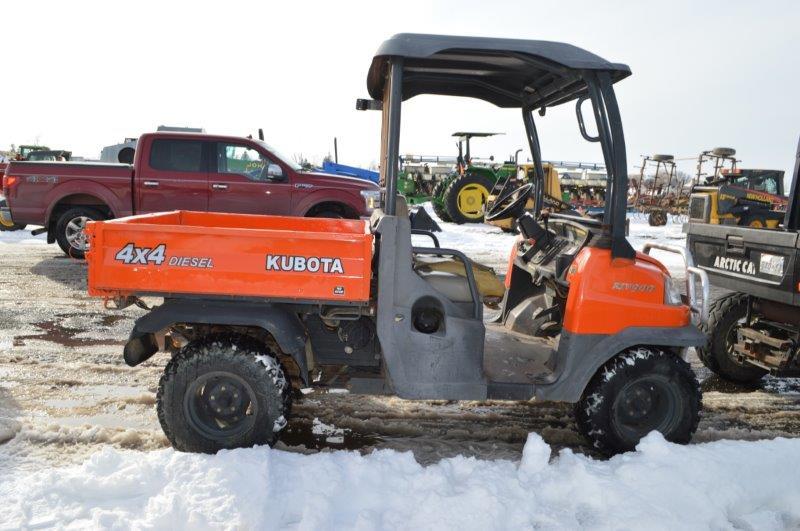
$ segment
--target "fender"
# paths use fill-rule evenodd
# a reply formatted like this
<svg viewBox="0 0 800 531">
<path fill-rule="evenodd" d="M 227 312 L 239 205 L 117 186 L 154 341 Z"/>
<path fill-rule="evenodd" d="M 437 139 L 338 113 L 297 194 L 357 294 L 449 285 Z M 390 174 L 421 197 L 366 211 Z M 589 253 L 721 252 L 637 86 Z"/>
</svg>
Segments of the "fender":
<svg viewBox="0 0 800 531">
<path fill-rule="evenodd" d="M 637 346 L 658 346 L 683 349 L 689 347 L 705 346 L 707 337 L 692 324 L 681 327 L 630 327 L 611 335 L 589 334 L 577 334 L 562 330 L 560 338 L 556 364 L 558 376 L 554 383 L 536 387 L 536 399 L 562 401 L 574 403 L 580 400 L 584 390 L 592 378 L 603 365 L 615 356 L 627 349 Z"/>
<path fill-rule="evenodd" d="M 46 214 L 44 220 L 45 226 L 49 220 L 56 205 L 67 196 L 79 194 L 93 196 L 108 206 L 115 218 L 127 216 L 132 214 L 130 203 L 126 206 L 123 201 L 107 187 L 94 181 L 80 179 L 78 180 L 70 180 L 50 190 L 45 196 L 44 201 L 47 205 Z"/>
<path fill-rule="evenodd" d="M 334 189 L 326 187 L 314 190 L 301 198 L 294 211 L 299 212 L 304 216 L 317 204 L 324 203 L 337 202 L 346 205 L 351 208 L 360 215 L 364 215 L 365 205 L 363 199 L 355 192 Z"/>
<path fill-rule="evenodd" d="M 278 304 L 244 302 L 244 301 L 221 301 L 174 299 L 167 299 L 164 303 L 138 319 L 124 348 L 124 359 L 129 366 L 135 366 L 151 357 L 159 349 L 154 334 L 176 323 L 197 323 L 223 325 L 256 326 L 270 333 L 284 353 L 289 354 L 297 364 L 304 384 L 308 384 L 308 372 L 306 360 L 306 348 L 307 334 L 304 326 L 296 314 Z"/>
</svg>

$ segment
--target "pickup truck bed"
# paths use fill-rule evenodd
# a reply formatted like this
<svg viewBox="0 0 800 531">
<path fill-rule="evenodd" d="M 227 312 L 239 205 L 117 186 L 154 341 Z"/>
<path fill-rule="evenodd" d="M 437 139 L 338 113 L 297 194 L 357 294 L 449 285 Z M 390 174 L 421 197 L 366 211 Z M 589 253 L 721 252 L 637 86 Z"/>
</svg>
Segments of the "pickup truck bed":
<svg viewBox="0 0 800 531">
<path fill-rule="evenodd" d="M 13 208 L 14 221 L 27 224 L 42 225 L 50 216 L 54 206 L 62 197 L 84 195 L 87 199 L 82 203 L 103 205 L 110 215 L 121 217 L 132 214 L 132 188 L 133 166 L 124 164 L 119 164 L 80 162 L 36 162 L 18 161 L 14 163 L 14 174 L 22 185 L 14 186 L 8 199 Z"/>
<path fill-rule="evenodd" d="M 765 299 L 795 306 L 800 305 L 800 295 L 797 288 L 798 270 L 799 265 L 797 258 L 800 242 L 797 232 L 689 222 L 686 226 L 687 244 L 697 266 L 706 270 L 713 285 Z"/>
<path fill-rule="evenodd" d="M 86 256 L 88 263 L 88 288 L 90 295 L 115 298 L 140 295 L 254 298 L 274 301 L 311 300 L 341 304 L 363 304 L 369 301 L 373 239 L 367 220 L 352 220 L 175 211 L 88 223 L 87 231 L 90 239 L 90 249 Z"/>
</svg>

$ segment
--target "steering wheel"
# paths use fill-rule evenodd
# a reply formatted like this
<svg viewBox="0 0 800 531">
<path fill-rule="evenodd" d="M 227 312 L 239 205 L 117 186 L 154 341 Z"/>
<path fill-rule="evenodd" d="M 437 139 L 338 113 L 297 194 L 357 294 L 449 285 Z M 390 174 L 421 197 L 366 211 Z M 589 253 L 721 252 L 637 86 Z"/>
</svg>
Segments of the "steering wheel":
<svg viewBox="0 0 800 531">
<path fill-rule="evenodd" d="M 520 215 L 534 187 L 534 183 L 526 183 L 520 187 L 512 190 L 498 198 L 493 204 L 485 216 L 485 221 L 493 221 L 499 219 L 504 219 L 512 216 L 515 218 Z"/>
</svg>

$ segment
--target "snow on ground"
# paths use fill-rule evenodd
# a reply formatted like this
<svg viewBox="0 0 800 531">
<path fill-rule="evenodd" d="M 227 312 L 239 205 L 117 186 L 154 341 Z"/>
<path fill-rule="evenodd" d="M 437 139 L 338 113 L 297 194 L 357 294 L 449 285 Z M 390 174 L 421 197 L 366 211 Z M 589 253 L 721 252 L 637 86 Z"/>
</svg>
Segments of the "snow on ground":
<svg viewBox="0 0 800 531">
<path fill-rule="evenodd" d="M 260 448 L 229 451 L 213 456 L 182 454 L 166 448 L 153 412 L 154 386 L 165 360 L 157 357 L 134 370 L 122 365 L 118 351 L 139 311 L 103 312 L 85 293 L 85 266 L 60 257 L 59 249 L 26 232 L 0 233 L 0 256 L 5 274 L 0 281 L 0 397 L 0 528 L 76 527 L 81 528 L 248 528 L 362 529 L 651 528 L 780 529 L 800 527 L 800 464 L 797 460 L 800 439 L 773 438 L 798 433 L 798 381 L 767 379 L 761 387 L 743 389 L 703 376 L 704 414 L 692 446 L 668 444 L 654 433 L 633 452 L 605 461 L 578 453 L 586 450 L 570 422 L 569 409 L 546 403 L 456 403 L 313 393 L 298 403 L 284 441 L 276 449 Z M 504 272 L 514 237 L 488 225 L 442 224 L 441 245 L 464 250 L 471 257 Z M 630 216 L 630 241 L 639 250 L 647 240 L 683 246 L 680 222 L 654 229 L 637 216 Z M 683 264 L 678 256 L 657 253 L 674 274 L 682 274 Z"/>
<path fill-rule="evenodd" d="M 81 465 L 0 479 L 0 495 L 4 501 L 3 526 L 11 528 L 55 527 L 125 529 L 147 527 L 166 529 L 533 529 L 783 529 L 800 527 L 799 439 L 778 439 L 756 443 L 725 441 L 685 447 L 668 443 L 656 432 L 642 441 L 636 451 L 602 462 L 564 450 L 556 457 L 538 435 L 530 434 L 520 462 L 480 460 L 458 456 L 425 467 L 417 463 L 411 454 L 382 449 L 366 456 L 346 451 L 308 455 L 293 454 L 264 447 L 221 452 L 214 456 L 182 454 L 169 449 L 145 453 L 104 448 Z"/>
</svg>

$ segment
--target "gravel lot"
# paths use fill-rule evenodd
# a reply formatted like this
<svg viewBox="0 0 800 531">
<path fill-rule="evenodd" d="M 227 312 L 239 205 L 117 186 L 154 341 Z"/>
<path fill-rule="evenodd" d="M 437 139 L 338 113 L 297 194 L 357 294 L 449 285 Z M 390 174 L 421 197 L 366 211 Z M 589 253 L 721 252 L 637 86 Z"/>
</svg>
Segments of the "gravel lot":
<svg viewBox="0 0 800 531">
<path fill-rule="evenodd" d="M 145 450 L 167 446 L 155 414 L 155 389 L 167 356 L 161 353 L 137 368 L 127 368 L 122 359 L 122 346 L 141 310 L 133 307 L 122 311 L 104 309 L 101 301 L 87 297 L 84 263 L 64 257 L 58 248 L 22 232 L 0 234 L 0 452 L 0 470 L 35 469 L 39 463 L 77 463 L 104 445 Z M 591 452 L 575 429 L 569 405 L 547 403 L 406 401 L 394 398 L 353 396 L 336 392 L 315 392 L 300 398 L 280 447 L 289 451 L 304 452 L 346 448 L 368 451 L 378 447 L 412 451 L 419 462 L 430 463 L 442 457 L 458 455 L 518 459 L 528 433 L 537 432 L 555 448 L 568 447 L 587 454 Z M 695 361 L 694 365 L 704 384 L 704 412 L 695 443 L 721 439 L 757 439 L 800 435 L 800 381 L 767 378 L 759 387 L 745 388 L 729 385 L 710 375 Z M 506 237 L 490 227 L 475 227 L 455 234 L 455 226 L 447 224 L 443 242 L 455 239 L 485 256 L 488 242 L 496 241 L 504 258 L 507 247 Z"/>
</svg>

